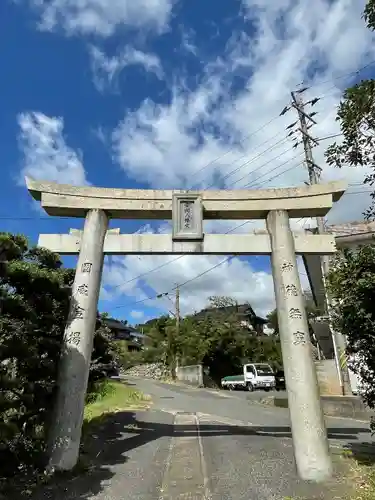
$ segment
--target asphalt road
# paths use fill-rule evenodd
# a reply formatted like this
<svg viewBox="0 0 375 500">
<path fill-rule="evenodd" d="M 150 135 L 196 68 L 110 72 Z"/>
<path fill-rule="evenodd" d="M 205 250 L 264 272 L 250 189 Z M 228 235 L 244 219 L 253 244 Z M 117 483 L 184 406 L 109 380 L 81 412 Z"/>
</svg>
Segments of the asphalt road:
<svg viewBox="0 0 375 500">
<path fill-rule="evenodd" d="M 136 413 L 127 412 L 115 414 L 99 429 L 96 436 L 92 436 L 90 454 L 96 458 L 89 475 L 82 476 L 64 483 L 63 491 L 50 490 L 50 494 L 44 493 L 43 499 L 66 500 L 80 499 L 101 500 L 175 500 L 180 499 L 241 500 L 328 499 L 339 498 L 344 499 L 348 491 L 348 485 L 334 479 L 325 485 L 316 485 L 298 480 L 295 470 L 288 414 L 288 410 L 262 406 L 256 400 L 262 395 L 258 393 L 215 391 L 127 378 L 128 382 L 152 397 L 153 404 L 150 410 Z M 328 418 L 327 425 L 332 449 L 339 472 L 341 467 L 340 447 L 369 441 L 368 423 L 348 419 Z"/>
</svg>

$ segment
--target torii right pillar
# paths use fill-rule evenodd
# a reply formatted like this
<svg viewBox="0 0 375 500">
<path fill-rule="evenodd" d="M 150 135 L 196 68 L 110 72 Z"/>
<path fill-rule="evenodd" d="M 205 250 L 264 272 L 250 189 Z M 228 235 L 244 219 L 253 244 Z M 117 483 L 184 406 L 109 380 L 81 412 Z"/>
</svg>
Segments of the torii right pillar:
<svg viewBox="0 0 375 500">
<path fill-rule="evenodd" d="M 322 410 L 315 366 L 313 360 L 310 337 L 303 296 L 297 265 L 293 235 L 290 229 L 289 216 L 287 210 L 275 210 L 269 212 L 267 218 L 267 227 L 270 235 L 272 251 L 271 257 L 280 336 L 289 407 L 295 459 L 298 473 L 301 479 L 321 482 L 329 478 L 332 474 L 332 463 L 330 455 L 327 434 Z"/>
</svg>

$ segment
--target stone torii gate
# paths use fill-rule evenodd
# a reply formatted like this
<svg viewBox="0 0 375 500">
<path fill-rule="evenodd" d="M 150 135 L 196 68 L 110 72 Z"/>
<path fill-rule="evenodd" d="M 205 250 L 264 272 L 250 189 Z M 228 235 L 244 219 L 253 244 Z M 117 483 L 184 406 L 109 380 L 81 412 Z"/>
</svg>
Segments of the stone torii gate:
<svg viewBox="0 0 375 500">
<path fill-rule="evenodd" d="M 338 182 L 298 188 L 257 190 L 185 191 L 114 189 L 65 185 L 26 179 L 28 190 L 50 216 L 85 217 L 84 231 L 73 231 L 69 234 L 41 234 L 38 244 L 60 254 L 79 254 L 73 287 L 69 317 L 66 325 L 59 377 L 59 388 L 50 442 L 50 466 L 62 470 L 69 470 L 76 464 L 78 457 L 85 400 L 103 263 L 103 255 L 128 254 L 204 254 L 271 255 L 272 268 L 282 351 L 288 396 L 295 458 L 298 472 L 302 479 L 322 481 L 331 475 L 332 467 L 317 381 L 296 258 L 296 254 L 305 255 L 335 254 L 334 236 L 297 233 L 291 233 L 289 218 L 325 216 L 347 188 L 346 183 Z M 266 219 L 267 231 L 260 234 L 203 234 L 203 219 Z M 116 230 L 108 230 L 109 218 L 118 219 L 173 219 L 173 234 L 121 234 Z"/>
</svg>

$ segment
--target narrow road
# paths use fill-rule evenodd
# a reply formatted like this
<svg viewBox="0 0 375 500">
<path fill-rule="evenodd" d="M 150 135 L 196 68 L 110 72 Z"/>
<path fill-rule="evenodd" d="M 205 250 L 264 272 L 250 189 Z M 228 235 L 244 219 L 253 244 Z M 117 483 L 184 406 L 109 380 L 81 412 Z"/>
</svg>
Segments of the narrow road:
<svg viewBox="0 0 375 500">
<path fill-rule="evenodd" d="M 88 499 L 93 500 L 174 500 L 180 499 L 241 500 L 328 499 L 345 498 L 349 486 L 334 480 L 323 486 L 302 482 L 296 477 L 288 414 L 288 410 L 263 406 L 258 403 L 259 395 L 252 394 L 192 388 L 145 380 L 127 378 L 127 382 L 152 397 L 153 403 L 150 411 L 118 413 L 108 418 L 92 439 L 90 454 L 97 458 L 89 474 L 64 483 L 64 491 L 45 493 L 43 498 L 58 500 Z M 348 419 L 328 418 L 327 424 L 333 455 L 340 473 L 340 447 L 351 446 L 371 440 L 367 423 Z"/>
</svg>

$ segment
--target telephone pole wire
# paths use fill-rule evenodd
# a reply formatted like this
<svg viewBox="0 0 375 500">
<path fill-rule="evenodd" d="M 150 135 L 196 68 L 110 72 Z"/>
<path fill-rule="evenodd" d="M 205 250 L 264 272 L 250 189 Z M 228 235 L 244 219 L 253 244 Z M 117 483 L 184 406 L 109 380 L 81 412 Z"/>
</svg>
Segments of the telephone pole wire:
<svg viewBox="0 0 375 500">
<path fill-rule="evenodd" d="M 317 113 L 312 113 L 308 114 L 305 110 L 305 104 L 301 95 L 306 88 L 291 93 L 292 101 L 290 107 L 297 111 L 300 125 L 298 130 L 302 135 L 302 142 L 305 154 L 305 159 L 308 171 L 310 185 L 314 185 L 320 183 L 321 168 L 315 163 L 312 150 L 312 144 L 318 145 L 318 141 L 309 134 L 309 130 L 316 122 L 312 117 Z M 332 301 L 328 292 L 326 284 L 326 279 L 329 272 L 329 257 L 325 255 L 321 255 L 321 265 L 323 284 L 325 289 L 327 314 L 329 319 L 329 325 L 335 354 L 335 358 L 341 390 L 343 395 L 348 395 L 352 393 L 351 388 L 349 374 L 345 356 L 346 347 L 346 343 L 342 334 L 333 328 L 331 319 Z M 324 234 L 326 231 L 325 222 L 323 217 L 316 217 L 318 234 Z M 318 97 L 306 103 L 314 105 L 318 101 Z"/>
</svg>

